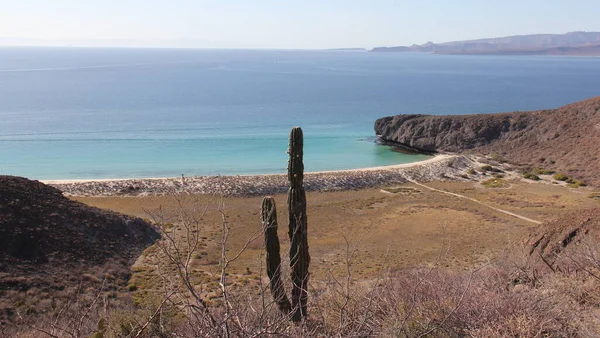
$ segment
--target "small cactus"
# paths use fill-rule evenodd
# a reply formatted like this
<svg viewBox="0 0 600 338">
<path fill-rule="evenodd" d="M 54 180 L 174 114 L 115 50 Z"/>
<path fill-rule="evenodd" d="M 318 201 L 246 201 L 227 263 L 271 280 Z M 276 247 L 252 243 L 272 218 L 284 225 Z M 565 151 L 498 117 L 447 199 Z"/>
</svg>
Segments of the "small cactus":
<svg viewBox="0 0 600 338">
<path fill-rule="evenodd" d="M 280 309 L 284 314 L 288 314 L 291 310 L 291 305 L 286 295 L 285 289 L 281 277 L 281 269 L 280 246 L 277 231 L 278 227 L 277 222 L 276 205 L 273 197 L 269 196 L 264 198 L 262 202 L 261 213 L 265 238 L 266 252 L 266 264 L 267 272 L 270 282 L 269 286 L 274 299 Z"/>
</svg>

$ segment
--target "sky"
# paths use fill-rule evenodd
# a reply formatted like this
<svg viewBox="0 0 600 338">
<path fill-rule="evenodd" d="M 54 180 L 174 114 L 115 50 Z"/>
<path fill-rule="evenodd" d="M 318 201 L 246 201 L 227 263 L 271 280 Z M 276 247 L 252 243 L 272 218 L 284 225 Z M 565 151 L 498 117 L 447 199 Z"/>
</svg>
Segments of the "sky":
<svg viewBox="0 0 600 338">
<path fill-rule="evenodd" d="M 524 34 L 549 33 L 561 34 L 572 31 L 600 31 L 600 0 L 346 0 L 81 0 L 0 0 L 0 45 L 63 45 L 96 46 L 224 48 L 313 49 L 389 46 L 420 44 L 430 41 L 438 42 Z"/>
</svg>

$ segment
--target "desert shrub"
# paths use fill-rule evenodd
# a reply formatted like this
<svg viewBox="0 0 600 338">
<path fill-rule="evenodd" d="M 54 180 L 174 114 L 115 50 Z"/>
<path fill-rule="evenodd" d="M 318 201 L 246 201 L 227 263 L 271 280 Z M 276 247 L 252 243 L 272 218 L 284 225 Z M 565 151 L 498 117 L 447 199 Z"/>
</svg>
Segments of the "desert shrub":
<svg viewBox="0 0 600 338">
<path fill-rule="evenodd" d="M 534 169 L 533 169 L 532 173 L 536 175 L 550 175 L 555 173 L 555 171 L 545 169 L 541 168 L 536 168 Z"/>
<path fill-rule="evenodd" d="M 540 180 L 540 177 L 532 173 L 527 173 L 523 175 L 523 178 L 536 181 Z"/>
<path fill-rule="evenodd" d="M 506 161 L 506 160 L 503 156 L 496 153 L 491 153 L 489 157 L 493 160 L 501 163 L 505 163 Z"/>
<path fill-rule="evenodd" d="M 504 179 L 500 178 L 491 178 L 487 180 L 480 183 L 487 188 L 497 188 L 505 186 L 506 182 Z"/>
<path fill-rule="evenodd" d="M 563 181 L 567 181 L 568 179 L 569 178 L 565 175 L 561 173 L 557 173 L 555 174 L 554 174 L 553 178 L 555 179 L 553 180 Z"/>
<path fill-rule="evenodd" d="M 281 315 L 266 288 L 257 294 L 243 289 L 229 294 L 229 308 L 225 311 L 220 304 L 209 309 L 220 330 L 226 326 L 230 337 L 262 336 L 311 337 L 345 336 L 352 337 L 381 336 L 416 337 L 590 337 L 599 336 L 600 328 L 596 314 L 600 304 L 599 256 L 596 248 L 592 253 L 585 252 L 591 247 L 579 244 L 578 250 L 558 263 L 554 272 L 545 267 L 542 262 L 529 255 L 528 250 L 509 250 L 491 263 L 464 272 L 441 268 L 439 263 L 433 262 L 431 266 L 400 269 L 392 272 L 384 268 L 372 281 L 352 280 L 350 262 L 347 275 L 331 276 L 313 284 L 310 289 L 311 318 L 294 326 Z M 99 317 L 88 323 L 84 336 L 103 337 L 135 336 L 141 332 L 143 337 L 205 337 L 225 334 L 209 324 L 202 316 L 194 317 L 186 305 L 188 300 L 177 297 L 168 298 L 171 293 L 168 288 L 160 292 L 154 292 L 137 305 L 112 309 L 106 318 L 102 302 L 97 303 Z"/>
<path fill-rule="evenodd" d="M 480 167 L 480 171 L 485 172 L 492 172 L 499 173 L 504 172 L 498 168 L 494 167 L 490 165 L 485 165 Z"/>
<path fill-rule="evenodd" d="M 572 188 L 575 188 L 587 186 L 588 185 L 579 180 L 571 179 L 570 179 L 566 182 L 570 183 L 567 185 Z"/>
</svg>

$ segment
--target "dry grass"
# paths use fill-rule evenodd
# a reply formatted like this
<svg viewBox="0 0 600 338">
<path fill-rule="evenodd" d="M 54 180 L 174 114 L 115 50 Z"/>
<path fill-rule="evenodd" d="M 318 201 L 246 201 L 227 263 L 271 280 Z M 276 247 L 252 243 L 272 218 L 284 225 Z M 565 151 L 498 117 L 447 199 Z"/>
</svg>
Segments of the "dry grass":
<svg viewBox="0 0 600 338">
<path fill-rule="evenodd" d="M 445 235 L 452 247 L 452 253 L 447 259 L 447 265 L 457 268 L 468 268 L 527 236 L 531 224 L 471 202 L 457 199 L 408 184 L 390 190 L 399 193 L 389 194 L 374 189 L 340 192 L 315 192 L 307 194 L 310 247 L 314 263 L 312 273 L 315 279 L 323 279 L 331 269 L 338 270 L 344 256 L 345 244 L 341 234 L 346 234 L 349 241 L 358 245 L 360 250 L 355 259 L 356 277 L 372 278 L 384 258 L 394 267 L 408 267 L 435 259 L 439 245 Z M 551 185 L 511 183 L 511 189 L 494 189 L 493 193 L 476 183 L 453 183 L 431 182 L 434 187 L 472 197 L 498 207 L 542 221 L 552 219 L 568 208 L 591 206 L 598 203 L 582 193 Z M 260 229 L 260 197 L 242 198 L 238 197 L 225 200 L 228 221 L 232 230 L 229 242 L 233 251 L 239 248 Z M 214 269 L 219 262 L 218 251 L 220 243 L 220 217 L 214 199 L 208 196 L 187 196 L 187 202 L 213 206 L 203 215 L 202 248 L 197 261 L 197 268 L 209 274 L 217 273 Z M 147 218 L 146 210 L 156 210 L 159 206 L 168 211 L 177 209 L 176 201 L 170 196 L 158 197 L 81 198 L 77 200 L 96 206 Z M 249 248 L 231 268 L 230 272 L 248 280 L 247 267 L 255 272 L 262 245 L 260 237 L 250 244 Z M 276 195 L 281 220 L 286 220 L 286 195 Z M 287 238 L 284 221 L 280 227 L 279 238 Z M 142 260 L 136 267 L 147 270 Z"/>
<path fill-rule="evenodd" d="M 222 303 L 208 308 L 217 325 L 208 324 L 201 318 L 190 317 L 181 300 L 167 290 L 157 292 L 132 307 L 125 307 L 104 312 L 94 308 L 92 312 L 98 325 L 93 327 L 91 319 L 81 328 L 82 336 L 103 337 L 203 337 L 220 336 L 241 337 L 274 335 L 288 337 L 354 337 L 375 336 L 422 337 L 590 337 L 599 335 L 600 275 L 597 246 L 583 246 L 564 261 L 556 271 L 551 271 L 520 247 L 515 247 L 488 263 L 460 272 L 442 267 L 443 257 L 449 253 L 446 247 L 441 248 L 437 260 L 428 265 L 395 271 L 384 265 L 375 278 L 369 281 L 354 279 L 352 258 L 356 251 L 350 243 L 347 252 L 344 273 L 331 273 L 328 277 L 313 284 L 310 293 L 310 316 L 305 322 L 295 325 L 277 312 L 265 284 L 257 294 L 243 289 L 229 293 L 230 307 L 227 316 Z M 41 331 L 29 330 L 29 337 L 41 336 Z M 88 303 L 83 303 L 76 308 L 86 310 Z M 60 331 L 54 331 L 61 337 L 70 335 Z M 226 332 L 224 323 L 228 323 Z"/>
<path fill-rule="evenodd" d="M 193 235 L 197 243 L 190 262 L 190 281 L 200 298 L 207 303 L 216 322 L 230 321 L 230 336 L 266 335 L 270 332 L 285 336 L 386 336 L 483 337 L 588 336 L 596 334 L 595 317 L 599 302 L 598 281 L 572 264 L 562 272 L 550 272 L 529 261 L 528 255 L 501 256 L 506 248 L 516 243 L 529 232 L 531 224 L 477 204 L 456 199 L 407 184 L 394 194 L 371 190 L 309 194 L 309 243 L 313 260 L 311 266 L 310 319 L 302 325 L 291 327 L 272 304 L 262 266 L 262 238 L 254 237 L 260 229 L 259 198 L 232 198 L 225 200 L 226 215 L 223 220 L 217 197 L 187 196 L 179 201 L 171 196 L 134 198 L 80 198 L 86 203 L 144 217 L 162 210 L 164 232 L 184 234 L 176 241 L 181 245 Z M 176 269 L 158 245 L 147 249 L 134 266 L 128 286 L 133 302 L 91 311 L 85 322 L 86 334 L 104 332 L 104 337 L 134 336 L 144 327 L 142 336 L 212 336 L 223 333 L 221 324 L 214 327 L 182 310 L 190 299 L 178 280 Z M 540 220 L 552 219 L 567 209 L 598 204 L 586 191 L 575 191 L 553 185 L 512 183 L 510 189 L 494 189 L 494 195 L 477 183 L 454 183 L 432 182 L 431 186 L 475 198 L 490 204 Z M 224 219 L 229 233 L 225 253 L 231 258 L 246 246 L 239 258 L 229 264 L 223 280 L 221 249 Z M 197 227 L 188 233 L 180 220 L 182 207 L 197 219 Z M 224 280 L 231 306 L 224 311 L 223 293 L 219 282 Z M 280 215 L 280 238 L 287 238 L 285 213 Z M 286 205 L 284 195 L 275 197 L 280 206 Z M 80 310 L 92 304 L 88 301 L 72 308 Z M 282 241 L 282 256 L 286 257 L 287 241 Z M 573 320 L 573 314 L 581 315 L 582 320 Z M 591 261 L 583 259 L 591 268 L 595 268 Z M 38 331 L 27 329 L 32 337 Z"/>
</svg>

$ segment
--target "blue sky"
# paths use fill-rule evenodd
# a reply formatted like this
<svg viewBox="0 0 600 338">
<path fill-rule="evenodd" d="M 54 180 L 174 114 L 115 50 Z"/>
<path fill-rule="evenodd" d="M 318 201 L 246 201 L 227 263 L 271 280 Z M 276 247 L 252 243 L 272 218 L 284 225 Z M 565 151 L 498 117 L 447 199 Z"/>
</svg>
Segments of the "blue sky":
<svg viewBox="0 0 600 338">
<path fill-rule="evenodd" d="M 269 0 L 90 0 L 0 0 L 0 44 L 64 45 L 107 45 L 181 47 L 272 48 L 325 48 L 364 47 L 421 44 L 430 40 L 436 42 L 533 33 L 562 33 L 579 30 L 600 32 L 600 1 L 596 0 L 435 0 L 363 0 L 305 0 L 301 1 Z"/>
</svg>

